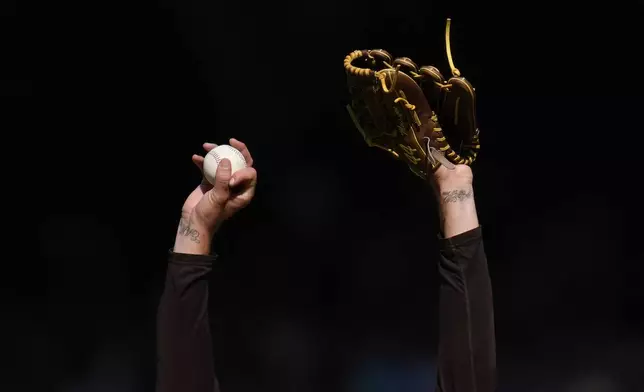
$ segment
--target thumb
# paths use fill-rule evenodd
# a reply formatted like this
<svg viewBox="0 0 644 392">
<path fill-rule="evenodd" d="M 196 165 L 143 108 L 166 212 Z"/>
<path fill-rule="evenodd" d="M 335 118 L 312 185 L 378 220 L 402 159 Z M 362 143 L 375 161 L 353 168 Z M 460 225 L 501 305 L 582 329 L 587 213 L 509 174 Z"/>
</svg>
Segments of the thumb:
<svg viewBox="0 0 644 392">
<path fill-rule="evenodd" d="M 209 192 L 210 196 L 210 200 L 216 204 L 221 205 L 225 204 L 229 197 L 230 193 L 229 183 L 231 176 L 231 162 L 227 159 L 222 159 L 217 168 L 215 177 L 215 181 L 213 189 Z"/>
</svg>

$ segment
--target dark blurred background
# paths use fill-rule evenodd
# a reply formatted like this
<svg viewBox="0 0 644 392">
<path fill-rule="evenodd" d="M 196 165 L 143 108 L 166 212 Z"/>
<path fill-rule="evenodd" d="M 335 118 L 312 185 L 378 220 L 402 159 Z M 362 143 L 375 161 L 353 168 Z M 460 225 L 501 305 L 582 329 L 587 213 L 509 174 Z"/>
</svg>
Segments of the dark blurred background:
<svg viewBox="0 0 644 392">
<path fill-rule="evenodd" d="M 219 377 L 224 391 L 343 391 L 350 392 L 429 391 L 434 383 L 437 334 L 436 209 L 427 189 L 403 166 L 377 150 L 367 148 L 344 110 L 347 98 L 342 58 L 353 49 L 380 48 L 448 71 L 443 44 L 445 19 L 453 18 L 453 51 L 456 65 L 477 88 L 482 151 L 475 167 L 475 192 L 494 286 L 500 392 L 640 392 L 644 385 L 644 273 L 642 180 L 642 1 L 626 3 L 504 2 L 267 2 L 161 1 L 56 5 L 55 26 L 40 37 L 53 43 L 43 95 L 46 109 L 23 116 L 41 121 L 29 148 L 45 176 L 21 191 L 47 203 L 26 206 L 39 217 L 20 237 L 30 257 L 6 261 L 4 322 L 11 358 L 0 389 L 75 392 L 154 390 L 156 309 L 162 287 L 167 251 L 172 246 L 182 201 L 200 179 L 189 158 L 206 141 L 224 143 L 233 136 L 249 144 L 260 179 L 256 200 L 217 234 L 215 250 L 221 255 L 212 277 L 211 315 Z M 32 96 L 24 61 L 14 67 L 5 101 L 11 103 Z M 16 61 L 31 49 L 15 44 L 8 49 Z M 7 11 L 7 21 L 22 11 L 19 7 Z"/>
</svg>

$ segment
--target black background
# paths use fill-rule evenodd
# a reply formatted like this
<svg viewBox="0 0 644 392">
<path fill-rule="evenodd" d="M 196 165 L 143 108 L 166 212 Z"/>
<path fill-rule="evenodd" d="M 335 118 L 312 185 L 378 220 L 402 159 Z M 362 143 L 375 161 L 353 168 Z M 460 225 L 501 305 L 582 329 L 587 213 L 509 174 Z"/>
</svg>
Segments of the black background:
<svg viewBox="0 0 644 392">
<path fill-rule="evenodd" d="M 28 123 L 35 118 L 30 162 L 45 166 L 43 180 L 18 189 L 31 197 L 26 209 L 38 216 L 20 238 L 23 252 L 46 262 L 47 278 L 40 278 L 31 256 L 6 263 L 8 341 L 15 349 L 2 390 L 45 388 L 62 391 L 141 391 L 154 389 L 154 319 L 164 273 L 166 252 L 172 245 L 182 201 L 200 179 L 189 158 L 206 141 L 224 143 L 233 136 L 249 144 L 260 177 L 256 200 L 218 233 L 215 240 L 220 260 L 213 273 L 211 311 L 219 378 L 224 391 L 417 391 L 411 380 L 432 384 L 436 334 L 437 282 L 435 260 L 436 210 L 428 191 L 403 165 L 364 145 L 344 109 L 347 99 L 342 60 L 353 49 L 378 48 L 447 70 L 443 39 L 445 18 L 453 18 L 452 47 L 457 68 L 477 87 L 482 152 L 475 166 L 475 190 L 495 294 L 500 391 L 637 391 L 642 389 L 644 280 L 641 203 L 642 97 L 641 89 L 642 3 L 493 2 L 436 4 L 425 2 L 279 2 L 259 3 L 167 0 L 159 2 L 58 5 L 54 28 L 40 38 L 52 42 L 45 109 L 20 112 Z M 33 51 L 16 43 L 9 47 L 16 65 L 8 71 L 5 109 L 31 104 L 31 83 L 22 54 Z M 51 144 L 56 152 L 36 153 Z M 19 15 L 19 6 L 6 15 Z"/>
</svg>

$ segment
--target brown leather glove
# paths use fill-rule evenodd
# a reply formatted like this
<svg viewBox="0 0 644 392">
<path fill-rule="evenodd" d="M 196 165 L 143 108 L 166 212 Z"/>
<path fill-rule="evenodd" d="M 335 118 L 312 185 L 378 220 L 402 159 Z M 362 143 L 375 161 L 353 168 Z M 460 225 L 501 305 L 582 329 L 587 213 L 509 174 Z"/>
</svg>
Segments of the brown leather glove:
<svg viewBox="0 0 644 392">
<path fill-rule="evenodd" d="M 475 109 L 475 92 L 472 86 L 453 65 L 449 40 L 450 22 L 448 18 L 446 29 L 446 39 L 447 55 L 453 77 L 446 81 L 438 69 L 432 66 L 419 67 L 410 59 L 405 57 L 395 59 L 383 49 L 355 51 L 346 56 L 344 63 L 352 102 L 347 108 L 355 124 L 369 146 L 377 147 L 390 152 L 393 156 L 406 162 L 414 173 L 424 179 L 441 165 L 451 169 L 457 164 L 472 165 L 480 148 Z"/>
</svg>

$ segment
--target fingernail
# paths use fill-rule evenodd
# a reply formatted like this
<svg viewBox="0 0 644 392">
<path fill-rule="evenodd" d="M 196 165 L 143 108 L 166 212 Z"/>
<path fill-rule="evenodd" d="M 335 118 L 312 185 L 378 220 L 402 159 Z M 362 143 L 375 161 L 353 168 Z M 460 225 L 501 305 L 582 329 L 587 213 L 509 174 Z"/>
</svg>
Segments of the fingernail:
<svg viewBox="0 0 644 392">
<path fill-rule="evenodd" d="M 231 164 L 230 160 L 226 159 L 223 159 L 220 163 L 220 164 L 222 167 L 223 168 L 228 168 L 232 165 Z"/>
<path fill-rule="evenodd" d="M 231 186 L 232 186 L 236 183 L 236 179 L 234 177 L 230 179 L 229 184 Z"/>
</svg>

